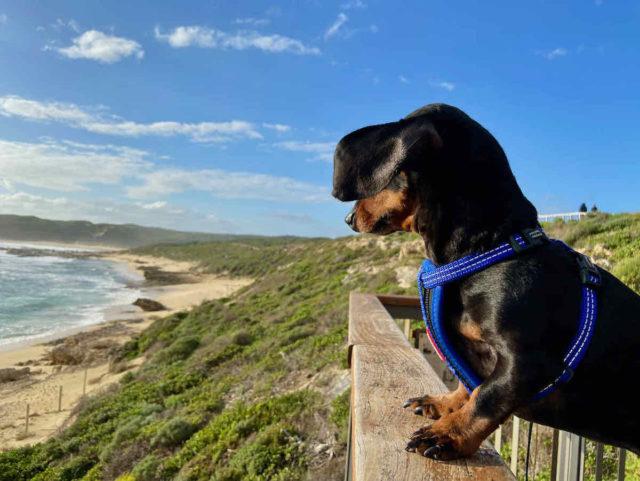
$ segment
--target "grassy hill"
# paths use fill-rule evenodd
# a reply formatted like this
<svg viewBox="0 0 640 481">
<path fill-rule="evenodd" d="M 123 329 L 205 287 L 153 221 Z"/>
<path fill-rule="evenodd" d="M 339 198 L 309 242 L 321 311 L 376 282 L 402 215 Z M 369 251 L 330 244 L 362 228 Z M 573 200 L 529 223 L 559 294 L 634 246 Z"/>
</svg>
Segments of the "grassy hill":
<svg viewBox="0 0 640 481">
<path fill-rule="evenodd" d="M 133 224 L 96 224 L 86 221 L 63 221 L 42 219 L 34 216 L 0 215 L 0 240 L 52 242 L 75 244 L 98 245 L 124 247 L 134 247 L 162 243 L 214 242 L 238 240 L 273 240 L 280 242 L 294 239 L 290 237 L 272 238 L 257 236 L 187 232 L 141 226 Z"/>
<path fill-rule="evenodd" d="M 204 271 L 254 277 L 256 281 L 229 298 L 206 302 L 190 311 L 159 319 L 136 340 L 128 343 L 114 357 L 116 368 L 141 355 L 146 360 L 137 372 L 130 371 L 109 392 L 87 399 L 77 410 L 74 424 L 49 442 L 0 454 L 0 481 L 112 480 L 127 481 L 170 480 L 188 481 L 337 480 L 343 478 L 349 395 L 346 350 L 348 292 L 354 290 L 387 293 L 415 294 L 412 280 L 421 260 L 420 240 L 414 235 L 396 234 L 382 238 L 365 236 L 328 240 L 309 240 L 267 245 L 239 242 L 144 247 L 133 252 L 199 262 Z M 548 232 L 590 252 L 633 286 L 640 287 L 640 214 L 597 215 L 578 222 L 556 222 L 546 225 Z M 637 479 L 638 460 L 629 455 L 627 479 Z"/>
</svg>

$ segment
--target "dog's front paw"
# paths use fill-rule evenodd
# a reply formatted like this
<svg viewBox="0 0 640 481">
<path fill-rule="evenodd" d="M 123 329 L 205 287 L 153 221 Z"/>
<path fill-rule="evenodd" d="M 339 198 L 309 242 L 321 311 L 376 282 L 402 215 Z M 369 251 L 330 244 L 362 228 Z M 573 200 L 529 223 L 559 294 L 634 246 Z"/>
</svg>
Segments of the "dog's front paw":
<svg viewBox="0 0 640 481">
<path fill-rule="evenodd" d="M 437 420 L 443 416 L 452 413 L 460 408 L 466 401 L 468 397 L 465 392 L 461 395 L 456 391 L 450 393 L 435 395 L 428 395 L 417 397 L 407 399 L 403 404 L 403 408 L 411 408 L 414 414 L 419 415 L 423 415 L 431 419 Z"/>
<path fill-rule="evenodd" d="M 478 448 L 484 437 L 473 428 L 477 423 L 478 427 L 485 422 L 476 420 L 467 424 L 468 419 L 460 411 L 443 417 L 429 426 L 425 426 L 413 433 L 405 449 L 410 452 L 416 452 L 426 457 L 437 460 L 449 460 L 472 455 Z"/>
<path fill-rule="evenodd" d="M 454 459 L 460 456 L 456 451 L 453 445 L 452 439 L 445 433 L 439 433 L 437 429 L 432 430 L 433 425 L 422 427 L 411 435 L 411 438 L 406 447 L 405 450 L 409 452 L 416 452 L 431 459 L 442 460 Z"/>
</svg>

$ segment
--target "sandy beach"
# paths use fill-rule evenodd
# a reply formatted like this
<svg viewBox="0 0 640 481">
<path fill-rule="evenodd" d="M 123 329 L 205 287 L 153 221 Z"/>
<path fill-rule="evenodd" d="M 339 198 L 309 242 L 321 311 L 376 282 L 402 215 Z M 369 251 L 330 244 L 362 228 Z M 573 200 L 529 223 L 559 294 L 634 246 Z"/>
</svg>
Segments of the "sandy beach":
<svg viewBox="0 0 640 481">
<path fill-rule="evenodd" d="M 83 395 L 83 388 L 88 395 L 105 389 L 130 370 L 135 370 L 142 362 L 141 358 L 132 362 L 121 372 L 110 372 L 108 357 L 109 350 L 136 336 L 156 319 L 177 311 L 190 309 L 204 301 L 227 296 L 242 287 L 251 283 L 252 279 L 230 279 L 199 273 L 193 264 L 148 256 L 140 256 L 112 251 L 102 257 L 108 260 L 125 263 L 128 268 L 148 278 L 142 289 L 143 297 L 154 299 L 165 306 L 166 310 L 154 312 L 144 312 L 136 306 L 125 306 L 105 312 L 106 322 L 88 327 L 57 340 L 30 345 L 12 345 L 0 352 L 0 373 L 5 369 L 29 369 L 31 373 L 16 380 L 3 382 L 0 375 L 0 450 L 41 442 L 57 432 L 60 428 L 70 421 L 71 412 Z M 58 346 L 81 350 L 87 354 L 81 363 L 73 365 L 53 364 L 48 353 Z M 29 407 L 29 428 L 26 434 L 26 417 L 27 403 Z M 58 411 L 60 387 L 62 387 L 61 407 Z"/>
</svg>

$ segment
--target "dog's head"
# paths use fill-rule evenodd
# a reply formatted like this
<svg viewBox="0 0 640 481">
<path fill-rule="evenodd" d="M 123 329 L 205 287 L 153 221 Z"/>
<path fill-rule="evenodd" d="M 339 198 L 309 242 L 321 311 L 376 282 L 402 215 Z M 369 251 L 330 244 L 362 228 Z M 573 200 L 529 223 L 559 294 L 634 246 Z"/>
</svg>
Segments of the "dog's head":
<svg viewBox="0 0 640 481">
<path fill-rule="evenodd" d="M 357 201 L 354 207 L 345 220 L 354 231 L 365 233 L 387 234 L 398 230 L 415 231 L 414 222 L 414 215 L 418 205 L 418 200 L 413 173 L 419 165 L 424 164 L 424 156 L 436 158 L 443 144 L 442 140 L 429 116 L 423 114 L 425 107 L 396 122 L 365 127 L 347 135 L 338 143 L 334 157 L 333 196 L 343 201 Z"/>
</svg>

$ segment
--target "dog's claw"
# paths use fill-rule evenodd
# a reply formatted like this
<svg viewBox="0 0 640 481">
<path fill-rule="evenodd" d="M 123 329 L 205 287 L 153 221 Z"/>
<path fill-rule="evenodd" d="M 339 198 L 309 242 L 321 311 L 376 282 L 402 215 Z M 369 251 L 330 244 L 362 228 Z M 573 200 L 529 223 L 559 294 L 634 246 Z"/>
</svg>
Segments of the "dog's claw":
<svg viewBox="0 0 640 481">
<path fill-rule="evenodd" d="M 415 408 L 413 412 L 417 415 L 423 415 L 424 413 L 423 406 L 419 406 Z"/>
<path fill-rule="evenodd" d="M 404 407 L 405 409 L 411 405 L 411 401 L 405 401 L 403 405 L 403 409 Z"/>
<path fill-rule="evenodd" d="M 424 451 L 423 456 L 431 459 L 438 460 L 440 457 L 441 452 L 442 454 L 443 449 L 442 445 L 436 445 L 431 447 L 430 447 Z"/>
</svg>

